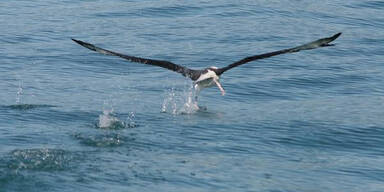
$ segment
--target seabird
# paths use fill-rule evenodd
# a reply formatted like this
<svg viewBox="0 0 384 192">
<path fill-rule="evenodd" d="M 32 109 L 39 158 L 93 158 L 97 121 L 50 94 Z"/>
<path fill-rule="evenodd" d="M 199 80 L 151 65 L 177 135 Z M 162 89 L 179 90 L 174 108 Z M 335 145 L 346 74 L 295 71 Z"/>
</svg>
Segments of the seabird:
<svg viewBox="0 0 384 192">
<path fill-rule="evenodd" d="M 131 56 L 108 50 L 101 48 L 89 43 L 74 39 L 72 40 L 81 45 L 91 50 L 107 55 L 117 56 L 125 59 L 129 61 L 134 62 L 157 66 L 171 70 L 181 74 L 186 77 L 190 78 L 193 82 L 194 89 L 198 93 L 204 88 L 211 87 L 215 85 L 219 88 L 223 96 L 226 93 L 222 85 L 220 84 L 219 79 L 222 74 L 230 69 L 255 60 L 263 59 L 282 54 L 300 52 L 298 51 L 314 49 L 321 47 L 329 46 L 333 46 L 335 44 L 329 44 L 341 35 L 341 33 L 338 33 L 330 37 L 319 39 L 315 41 L 302 45 L 295 47 L 266 53 L 247 57 L 222 68 L 214 67 L 214 66 L 199 70 L 191 69 L 184 66 L 178 65 L 168 61 L 163 60 L 159 60 L 149 59 L 139 57 Z"/>
</svg>

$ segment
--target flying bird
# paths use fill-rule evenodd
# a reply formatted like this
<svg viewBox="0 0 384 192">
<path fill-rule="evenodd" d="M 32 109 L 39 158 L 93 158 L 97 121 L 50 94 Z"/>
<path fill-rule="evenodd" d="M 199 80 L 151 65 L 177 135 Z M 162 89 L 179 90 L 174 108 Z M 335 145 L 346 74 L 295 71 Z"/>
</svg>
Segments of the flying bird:
<svg viewBox="0 0 384 192">
<path fill-rule="evenodd" d="M 196 92 L 198 93 L 203 89 L 208 87 L 217 86 L 220 90 L 223 96 L 225 94 L 225 90 L 219 81 L 221 75 L 225 72 L 233 68 L 252 61 L 263 59 L 282 54 L 300 52 L 298 51 L 314 49 L 321 47 L 331 46 L 335 45 L 329 43 L 333 41 L 339 37 L 342 33 L 338 33 L 333 36 L 319 39 L 306 44 L 294 47 L 252 56 L 247 57 L 224 67 L 220 68 L 212 66 L 204 69 L 191 69 L 184 66 L 173 63 L 169 61 L 161 60 L 149 59 L 133 56 L 127 55 L 120 53 L 101 48 L 89 43 L 80 40 L 72 39 L 72 40 L 81 45 L 91 50 L 107 55 L 117 56 L 125 59 L 131 62 L 135 62 L 145 64 L 157 66 L 179 73 L 186 77 L 190 78 L 193 82 L 193 86 Z"/>
</svg>

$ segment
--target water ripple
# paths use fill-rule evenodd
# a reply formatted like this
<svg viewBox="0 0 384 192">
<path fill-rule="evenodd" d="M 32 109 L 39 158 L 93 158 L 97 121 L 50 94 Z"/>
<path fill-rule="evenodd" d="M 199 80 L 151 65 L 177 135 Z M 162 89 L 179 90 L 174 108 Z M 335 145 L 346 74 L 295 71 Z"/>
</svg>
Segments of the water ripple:
<svg viewBox="0 0 384 192">
<path fill-rule="evenodd" d="M 15 150 L 10 153 L 10 156 L 6 163 L 8 168 L 15 170 L 29 170 L 48 171 L 65 170 L 72 166 L 70 164 L 73 158 L 73 153 L 60 149 L 48 149 L 42 148 L 44 149 L 29 149 Z"/>
<path fill-rule="evenodd" d="M 129 138 L 122 135 L 118 133 L 113 133 L 99 134 L 93 135 L 82 133 L 76 133 L 78 134 L 74 134 L 74 138 L 78 140 L 83 144 L 88 146 L 97 147 L 115 147 L 123 145 L 127 142 L 129 142 L 135 138 Z"/>
</svg>

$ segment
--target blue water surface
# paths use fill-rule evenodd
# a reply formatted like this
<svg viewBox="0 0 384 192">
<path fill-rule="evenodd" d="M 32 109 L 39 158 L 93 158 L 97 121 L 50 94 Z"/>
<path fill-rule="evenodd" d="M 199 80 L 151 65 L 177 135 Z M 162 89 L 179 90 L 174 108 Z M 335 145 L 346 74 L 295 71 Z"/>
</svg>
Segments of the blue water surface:
<svg viewBox="0 0 384 192">
<path fill-rule="evenodd" d="M 96 0 L 76 1 L 72 0 L 48 1 L 2 0 L 0 7 L 0 191 L 260 191 L 264 192 L 331 191 L 367 191 L 384 192 L 384 5 L 382 1 L 361 0 L 305 1 L 230 1 L 122 0 L 104 1 Z M 283 55 L 250 63 L 226 72 L 220 79 L 227 92 L 224 97 L 216 87 L 201 91 L 199 104 L 205 110 L 194 111 L 187 107 L 191 81 L 176 73 L 157 67 L 128 62 L 122 59 L 95 53 L 74 43 L 70 38 L 75 38 L 126 54 L 169 61 L 196 69 L 211 66 L 222 67 L 248 56 L 291 47 L 337 33 L 344 32 L 335 42 L 336 46 Z"/>
</svg>

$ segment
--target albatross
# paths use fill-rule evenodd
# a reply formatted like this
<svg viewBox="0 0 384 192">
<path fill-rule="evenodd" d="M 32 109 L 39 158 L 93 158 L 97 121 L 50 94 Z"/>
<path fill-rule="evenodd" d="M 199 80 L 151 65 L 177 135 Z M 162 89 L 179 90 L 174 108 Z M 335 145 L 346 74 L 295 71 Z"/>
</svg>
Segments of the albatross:
<svg viewBox="0 0 384 192">
<path fill-rule="evenodd" d="M 338 33 L 333 36 L 319 39 L 306 44 L 294 47 L 252 56 L 247 57 L 233 63 L 224 67 L 220 68 L 214 66 L 208 67 L 204 69 L 191 69 L 187 67 L 173 63 L 169 61 L 161 60 L 150 59 L 133 56 L 128 55 L 116 52 L 101 48 L 89 43 L 72 38 L 72 40 L 84 47 L 97 52 L 107 55 L 117 56 L 132 62 L 140 63 L 150 65 L 158 66 L 181 74 L 186 77 L 190 78 L 193 82 L 193 86 L 196 92 L 196 99 L 199 92 L 203 89 L 208 87 L 217 86 L 221 92 L 222 95 L 225 95 L 225 91 L 223 87 L 219 81 L 221 75 L 225 72 L 233 68 L 256 60 L 263 59 L 282 54 L 300 52 L 298 51 L 314 49 L 321 47 L 331 46 L 335 45 L 329 43 L 333 41 L 339 37 L 342 33 Z"/>
</svg>

